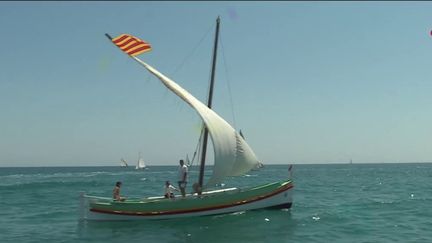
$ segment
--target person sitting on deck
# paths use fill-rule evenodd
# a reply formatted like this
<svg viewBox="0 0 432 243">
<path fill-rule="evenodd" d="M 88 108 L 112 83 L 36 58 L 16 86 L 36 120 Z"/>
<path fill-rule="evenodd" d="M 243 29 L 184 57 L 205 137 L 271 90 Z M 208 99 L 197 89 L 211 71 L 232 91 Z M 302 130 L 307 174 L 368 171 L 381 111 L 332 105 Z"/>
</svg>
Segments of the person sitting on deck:
<svg viewBox="0 0 432 243">
<path fill-rule="evenodd" d="M 194 193 L 195 193 L 199 196 L 201 196 L 202 192 L 202 188 L 197 181 L 196 183 L 194 183 L 192 187 L 193 187 Z"/>
<path fill-rule="evenodd" d="M 117 182 L 116 183 L 115 188 L 113 190 L 113 199 L 116 201 L 124 201 L 126 198 L 120 196 L 120 188 L 122 184 L 123 183 L 119 181 Z"/>
<path fill-rule="evenodd" d="M 174 192 L 172 191 L 176 190 L 174 191 L 179 191 L 178 189 L 171 185 L 170 181 L 166 181 L 165 186 L 165 192 L 164 197 L 167 198 L 175 198 Z"/>
</svg>

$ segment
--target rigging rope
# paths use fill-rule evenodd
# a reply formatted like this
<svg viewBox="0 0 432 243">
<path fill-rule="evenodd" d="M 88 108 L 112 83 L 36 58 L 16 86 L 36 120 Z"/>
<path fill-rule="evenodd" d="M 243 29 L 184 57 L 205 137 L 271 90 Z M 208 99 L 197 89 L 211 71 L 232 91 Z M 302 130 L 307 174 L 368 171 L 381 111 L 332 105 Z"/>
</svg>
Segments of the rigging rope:
<svg viewBox="0 0 432 243">
<path fill-rule="evenodd" d="M 204 35 L 195 46 L 192 50 L 182 61 L 174 70 L 172 73 L 173 74 L 174 74 L 181 69 L 186 62 L 195 52 L 212 29 L 213 28 L 213 24 L 207 31 Z"/>
<path fill-rule="evenodd" d="M 230 80 L 228 72 L 228 68 L 226 60 L 225 55 L 222 38 L 222 35 L 220 35 L 220 40 L 222 52 L 223 61 L 225 69 L 225 74 L 226 76 L 228 89 L 230 101 L 231 109 L 233 120 L 233 125 L 235 129 L 236 127 L 236 122 L 234 110 L 234 105 L 233 101 L 231 88 L 230 84 Z"/>
<path fill-rule="evenodd" d="M 203 36 L 194 47 L 186 56 L 177 67 L 173 70 L 172 75 L 173 75 L 179 71 L 184 65 L 194 54 L 198 48 L 203 42 L 207 37 L 212 29 L 214 28 L 214 24 L 212 24 Z M 203 129 L 202 127 L 200 136 L 195 150 L 191 161 L 187 161 L 187 165 L 189 166 L 193 166 L 195 159 L 196 157 L 197 159 L 197 155 L 199 156 L 201 152 L 201 142 L 203 134 Z M 186 155 L 187 157 L 188 159 L 188 155 Z"/>
<path fill-rule="evenodd" d="M 193 161 L 189 162 L 188 166 L 192 166 L 194 163 L 196 157 L 201 155 L 201 142 L 204 132 L 204 127 L 203 125 L 201 131 L 200 135 L 195 151 L 193 155 L 192 160 Z"/>
</svg>

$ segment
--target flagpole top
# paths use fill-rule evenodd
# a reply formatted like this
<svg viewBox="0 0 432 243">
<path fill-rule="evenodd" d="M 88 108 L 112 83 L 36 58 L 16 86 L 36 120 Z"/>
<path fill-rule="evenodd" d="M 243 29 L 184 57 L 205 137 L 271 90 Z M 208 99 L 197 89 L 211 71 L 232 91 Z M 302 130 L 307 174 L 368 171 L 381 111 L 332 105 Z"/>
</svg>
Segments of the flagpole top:
<svg viewBox="0 0 432 243">
<path fill-rule="evenodd" d="M 109 34 L 105 33 L 105 35 L 108 39 L 112 40 L 112 38 Z"/>
</svg>

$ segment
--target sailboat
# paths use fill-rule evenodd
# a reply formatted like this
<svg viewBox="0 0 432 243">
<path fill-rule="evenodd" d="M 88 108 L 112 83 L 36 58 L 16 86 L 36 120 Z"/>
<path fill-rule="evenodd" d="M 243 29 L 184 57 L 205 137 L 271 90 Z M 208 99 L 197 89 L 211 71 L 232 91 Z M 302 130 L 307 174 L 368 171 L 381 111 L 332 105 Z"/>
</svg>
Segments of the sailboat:
<svg viewBox="0 0 432 243">
<path fill-rule="evenodd" d="M 214 111 L 211 109 L 220 21 L 218 16 L 216 23 L 216 27 L 209 95 L 207 105 L 201 102 L 186 90 L 150 65 L 141 60 L 136 56 L 152 49 L 149 44 L 129 34 L 123 34 L 114 38 L 107 34 L 106 35 L 112 42 L 161 81 L 162 84 L 194 109 L 202 120 L 205 126 L 203 139 L 198 186 L 196 191 L 179 200 L 167 199 L 161 196 L 149 197 L 141 199 L 128 199 L 124 201 L 116 201 L 110 198 L 81 194 L 81 218 L 89 220 L 124 220 L 165 219 L 212 215 L 267 208 L 290 208 L 292 204 L 293 182 L 288 177 L 284 180 L 243 189 L 239 188 L 211 189 L 213 185 L 220 183 L 228 176 L 239 176 L 259 166 L 260 162 L 251 148 L 240 134 L 233 127 Z M 212 140 L 214 155 L 214 164 L 212 174 L 209 180 L 204 185 L 204 170 L 208 136 Z"/>
<path fill-rule="evenodd" d="M 138 170 L 141 169 L 145 169 L 146 167 L 144 160 L 141 155 L 141 153 L 139 153 L 139 158 L 137 162 L 136 168 L 134 168 Z"/>
<path fill-rule="evenodd" d="M 122 158 L 121 158 L 120 162 L 120 166 L 123 167 L 128 167 L 128 165 L 126 161 Z"/>
</svg>

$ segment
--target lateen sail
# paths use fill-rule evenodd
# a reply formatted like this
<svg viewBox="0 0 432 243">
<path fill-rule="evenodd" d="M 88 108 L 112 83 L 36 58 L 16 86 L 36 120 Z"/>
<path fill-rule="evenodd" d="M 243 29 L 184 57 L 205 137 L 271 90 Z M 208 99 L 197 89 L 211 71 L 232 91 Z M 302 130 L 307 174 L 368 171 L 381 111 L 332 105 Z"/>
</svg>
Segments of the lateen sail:
<svg viewBox="0 0 432 243">
<path fill-rule="evenodd" d="M 213 185 L 221 182 L 226 176 L 236 176 L 244 174 L 257 166 L 259 162 L 251 148 L 239 134 L 235 130 L 235 129 L 216 113 L 201 102 L 179 85 L 146 63 L 134 56 L 130 56 L 141 64 L 154 75 L 169 89 L 195 109 L 202 119 L 209 131 L 213 143 L 215 159 L 213 172 L 212 176 L 207 183 L 207 185 Z"/>
</svg>

